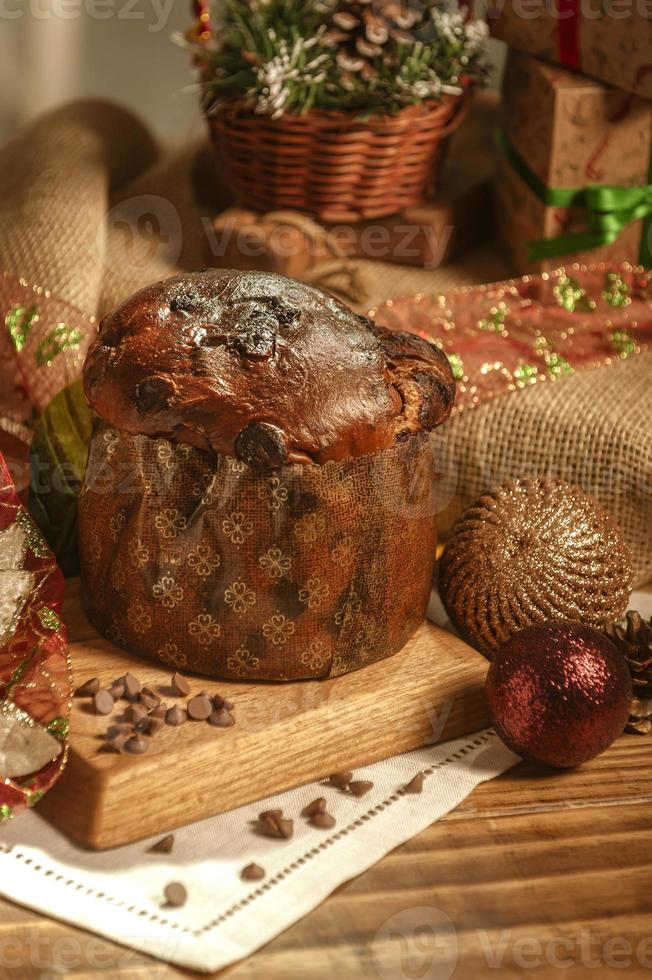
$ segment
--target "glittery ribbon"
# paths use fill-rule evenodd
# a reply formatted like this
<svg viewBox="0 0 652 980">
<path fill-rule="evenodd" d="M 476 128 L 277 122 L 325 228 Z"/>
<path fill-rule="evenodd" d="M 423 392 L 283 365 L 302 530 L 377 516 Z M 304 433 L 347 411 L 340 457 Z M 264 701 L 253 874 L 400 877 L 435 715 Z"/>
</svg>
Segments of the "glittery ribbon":
<svg viewBox="0 0 652 980">
<path fill-rule="evenodd" d="M 599 264 L 586 266 L 575 264 L 552 273 L 457 290 L 445 296 L 424 294 L 389 301 L 369 314 L 379 322 L 397 330 L 410 330 L 438 343 L 447 354 L 458 383 L 454 413 L 472 407 L 500 395 L 526 389 L 537 383 L 567 378 L 577 371 L 617 363 L 652 348 L 652 273 L 638 267 Z"/>
<path fill-rule="evenodd" d="M 22 808 L 34 805 L 58 778 L 66 762 L 68 722 L 71 693 L 71 679 L 66 632 L 59 616 L 63 595 L 63 578 L 43 538 L 19 500 L 4 459 L 0 456 L 0 821 L 12 817 Z"/>
<path fill-rule="evenodd" d="M 548 258 L 589 250 L 613 243 L 627 225 L 639 220 L 644 220 L 639 258 L 640 264 L 648 268 L 652 266 L 652 157 L 650 162 L 649 183 L 640 187 L 625 187 L 592 184 L 582 188 L 550 188 L 530 169 L 525 161 L 507 140 L 502 132 L 497 134 L 497 144 L 517 173 L 546 206 L 565 208 L 585 208 L 588 227 L 586 232 L 567 234 L 528 243 L 529 257 L 533 260 Z"/>
<path fill-rule="evenodd" d="M 95 319 L 53 294 L 47 289 L 10 274 L 0 272 L 0 399 L 0 448 L 13 465 L 16 454 L 15 445 L 22 445 L 24 459 L 30 442 L 34 415 L 43 411 L 56 395 L 79 376 L 86 352 L 96 329 Z"/>
</svg>

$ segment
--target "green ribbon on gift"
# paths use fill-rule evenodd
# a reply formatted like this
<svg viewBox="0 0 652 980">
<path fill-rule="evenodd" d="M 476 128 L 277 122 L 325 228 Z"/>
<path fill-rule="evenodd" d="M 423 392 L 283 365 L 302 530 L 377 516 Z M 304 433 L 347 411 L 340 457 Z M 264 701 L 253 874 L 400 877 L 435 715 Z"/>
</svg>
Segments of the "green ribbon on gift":
<svg viewBox="0 0 652 980">
<path fill-rule="evenodd" d="M 561 235 L 551 239 L 528 242 L 529 255 L 532 260 L 556 257 L 571 253 L 588 250 L 613 243 L 625 227 L 638 220 L 644 220 L 639 257 L 639 263 L 647 268 L 652 268 L 652 157 L 650 162 L 649 183 L 640 187 L 625 187 L 592 184 L 580 189 L 550 188 L 532 172 L 524 160 L 509 143 L 502 132 L 498 130 L 496 143 L 519 175 L 545 205 L 564 208 L 585 208 L 587 215 L 588 231 Z"/>
</svg>

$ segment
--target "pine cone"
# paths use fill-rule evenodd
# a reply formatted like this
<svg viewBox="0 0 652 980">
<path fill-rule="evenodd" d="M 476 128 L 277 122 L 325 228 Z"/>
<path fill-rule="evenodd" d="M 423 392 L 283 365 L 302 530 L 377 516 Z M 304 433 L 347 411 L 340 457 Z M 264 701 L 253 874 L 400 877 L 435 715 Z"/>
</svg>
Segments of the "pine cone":
<svg viewBox="0 0 652 980">
<path fill-rule="evenodd" d="M 644 621 L 638 612 L 631 610 L 626 613 L 626 619 L 607 628 L 607 633 L 625 657 L 630 669 L 634 690 L 634 700 L 626 731 L 642 734 L 649 734 L 652 730 L 652 617 L 648 622 Z"/>
<path fill-rule="evenodd" d="M 409 32 L 418 26 L 423 18 L 423 9 L 418 9 L 414 0 L 337 0 L 324 39 L 338 48 L 336 59 L 342 73 L 341 82 L 346 87 L 350 87 L 358 74 L 365 81 L 378 75 L 373 62 L 383 54 L 389 40 L 410 41 L 414 38 Z"/>
</svg>

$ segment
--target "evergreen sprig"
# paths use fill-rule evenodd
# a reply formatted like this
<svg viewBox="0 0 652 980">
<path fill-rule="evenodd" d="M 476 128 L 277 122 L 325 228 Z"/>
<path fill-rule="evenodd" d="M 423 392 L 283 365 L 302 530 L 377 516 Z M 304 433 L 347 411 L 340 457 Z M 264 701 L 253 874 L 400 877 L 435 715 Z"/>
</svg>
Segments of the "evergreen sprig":
<svg viewBox="0 0 652 980">
<path fill-rule="evenodd" d="M 217 106 L 224 101 L 245 100 L 257 113 L 278 116 L 286 112 L 300 114 L 314 108 L 349 112 L 363 117 L 377 112 L 394 113 L 411 104 L 440 99 L 447 92 L 460 92 L 470 81 L 483 82 L 488 72 L 485 60 L 486 24 L 471 18 L 467 11 L 442 5 L 441 0 L 421 2 L 427 15 L 409 40 L 390 40 L 373 62 L 373 77 L 346 77 L 346 85 L 337 58 L 337 46 L 326 37 L 327 25 L 336 0 L 214 0 L 211 15 L 211 40 L 207 43 L 190 42 L 196 59 L 204 65 L 203 81 L 215 96 Z"/>
</svg>

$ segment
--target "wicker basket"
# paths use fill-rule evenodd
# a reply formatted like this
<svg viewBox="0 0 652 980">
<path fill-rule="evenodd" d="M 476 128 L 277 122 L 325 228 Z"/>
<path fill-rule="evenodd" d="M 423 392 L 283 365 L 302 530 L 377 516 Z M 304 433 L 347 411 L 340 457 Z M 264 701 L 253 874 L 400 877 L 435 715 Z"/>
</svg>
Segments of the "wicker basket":
<svg viewBox="0 0 652 980">
<path fill-rule="evenodd" d="M 376 218 L 397 212 L 433 194 L 448 135 L 463 121 L 469 97 L 448 95 L 438 102 L 409 106 L 394 116 L 379 115 L 363 121 L 343 113 L 312 110 L 304 115 L 286 114 L 276 119 L 256 114 L 241 102 L 226 104 L 205 103 L 204 110 L 226 180 L 238 204 L 264 212 L 281 208 L 302 211 L 327 222 Z"/>
</svg>

